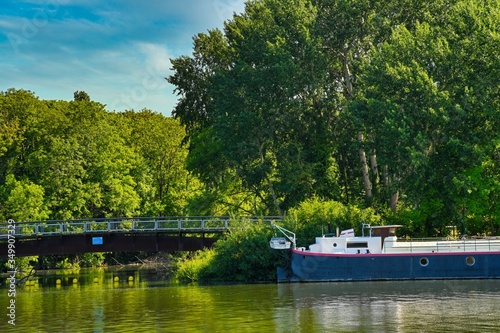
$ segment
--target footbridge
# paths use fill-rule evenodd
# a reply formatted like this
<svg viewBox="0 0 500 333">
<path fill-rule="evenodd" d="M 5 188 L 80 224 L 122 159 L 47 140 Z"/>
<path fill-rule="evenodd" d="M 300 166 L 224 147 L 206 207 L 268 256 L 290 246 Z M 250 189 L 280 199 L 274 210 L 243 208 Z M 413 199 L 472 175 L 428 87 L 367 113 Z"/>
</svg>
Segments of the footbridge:
<svg viewBox="0 0 500 333">
<path fill-rule="evenodd" d="M 281 219 L 277 217 L 244 217 L 233 219 L 229 217 L 147 217 L 67 220 L 54 220 L 27 222 L 18 222 L 11 220 L 7 222 L 0 223 L 0 258 L 46 255 L 75 254 L 94 252 L 133 252 L 137 251 L 158 252 L 191 251 L 210 247 L 219 239 L 222 234 L 243 223 L 272 222 Z"/>
</svg>

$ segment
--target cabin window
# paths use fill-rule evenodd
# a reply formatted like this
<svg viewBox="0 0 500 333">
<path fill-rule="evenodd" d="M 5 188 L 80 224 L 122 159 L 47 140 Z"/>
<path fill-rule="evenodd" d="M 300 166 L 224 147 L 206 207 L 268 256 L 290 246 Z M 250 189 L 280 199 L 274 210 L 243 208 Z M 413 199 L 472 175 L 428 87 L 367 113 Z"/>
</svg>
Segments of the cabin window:
<svg viewBox="0 0 500 333">
<path fill-rule="evenodd" d="M 366 242 L 348 242 L 347 244 L 347 248 L 368 248 L 368 243 Z"/>
<path fill-rule="evenodd" d="M 337 243 L 333 243 L 333 247 L 337 247 Z"/>
<path fill-rule="evenodd" d="M 475 258 L 471 256 L 468 256 L 466 259 L 466 264 L 469 266 L 473 266 L 475 263 Z"/>
<path fill-rule="evenodd" d="M 422 267 L 426 267 L 429 263 L 429 261 L 426 257 L 422 257 L 420 260 L 420 264 Z"/>
</svg>

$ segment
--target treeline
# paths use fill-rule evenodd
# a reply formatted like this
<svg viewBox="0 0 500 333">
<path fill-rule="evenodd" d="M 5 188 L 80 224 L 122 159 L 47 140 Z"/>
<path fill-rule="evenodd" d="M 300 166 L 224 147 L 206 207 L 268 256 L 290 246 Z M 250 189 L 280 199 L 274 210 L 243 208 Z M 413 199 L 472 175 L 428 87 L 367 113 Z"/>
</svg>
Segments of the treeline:
<svg viewBox="0 0 500 333">
<path fill-rule="evenodd" d="M 186 167 L 204 183 L 206 196 L 233 198 L 232 204 L 256 214 L 283 214 L 311 198 L 373 208 L 388 221 L 403 223 L 415 234 L 432 235 L 444 233 L 447 225 L 456 225 L 461 233 L 496 233 L 500 222 L 500 110 L 500 1 L 438 0 L 433 1 L 299 0 L 247 1 L 245 11 L 225 23 L 223 30 L 216 29 L 194 36 L 193 55 L 172 59 L 174 73 L 168 79 L 176 88 L 180 100 L 172 114 L 185 126 L 189 147 Z M 242 200 L 234 200 L 236 192 Z"/>
<path fill-rule="evenodd" d="M 92 101 L 85 92 L 75 92 L 73 101 L 40 100 L 32 92 L 12 89 L 0 94 L 0 218 L 4 221 L 10 218 L 19 221 L 57 219 L 72 219 L 92 217 L 192 215 L 190 203 L 202 190 L 200 182 L 185 169 L 187 150 L 181 144 L 184 137 L 184 130 L 177 120 L 147 110 L 118 113 L 106 111 L 105 105 Z"/>
</svg>

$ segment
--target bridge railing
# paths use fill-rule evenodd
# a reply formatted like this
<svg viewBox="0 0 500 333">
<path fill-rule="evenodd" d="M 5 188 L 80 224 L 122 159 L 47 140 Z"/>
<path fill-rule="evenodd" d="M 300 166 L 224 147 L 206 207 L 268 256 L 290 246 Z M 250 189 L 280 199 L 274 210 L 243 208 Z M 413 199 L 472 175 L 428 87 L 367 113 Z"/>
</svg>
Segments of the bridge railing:
<svg viewBox="0 0 500 333">
<path fill-rule="evenodd" d="M 168 232 L 191 233 L 219 233 L 229 230 L 232 219 L 228 217 L 205 216 L 207 217 L 149 217 L 127 218 L 95 219 L 67 220 L 55 220 L 24 222 L 16 222 L 14 236 L 19 237 L 46 236 L 70 234 L 74 234 L 122 232 Z M 241 217 L 234 220 L 242 220 L 250 223 L 259 221 L 272 222 L 283 219 L 279 217 Z M 7 238 L 8 230 L 8 223 L 0 223 L 0 239 Z"/>
</svg>

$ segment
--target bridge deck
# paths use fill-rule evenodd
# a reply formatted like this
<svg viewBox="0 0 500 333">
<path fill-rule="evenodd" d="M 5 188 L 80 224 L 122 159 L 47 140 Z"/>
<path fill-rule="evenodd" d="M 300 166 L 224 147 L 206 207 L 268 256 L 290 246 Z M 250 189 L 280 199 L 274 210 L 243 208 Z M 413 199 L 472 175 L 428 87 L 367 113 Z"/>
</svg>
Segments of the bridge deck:
<svg viewBox="0 0 500 333">
<path fill-rule="evenodd" d="M 74 254 L 90 252 L 125 252 L 146 251 L 150 252 L 159 251 L 169 252 L 178 251 L 190 251 L 212 246 L 217 239 L 217 235 L 229 231 L 231 218 L 227 217 L 143 217 L 135 218 L 92 219 L 72 220 L 59 220 L 12 223 L 0 223 L 0 258 L 7 258 L 9 243 L 14 244 L 16 256 L 48 255 L 61 254 Z M 253 216 L 241 220 L 251 223 L 259 221 L 269 222 L 279 220 L 279 218 L 271 217 L 258 218 Z"/>
</svg>

